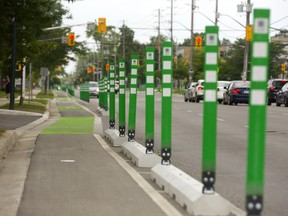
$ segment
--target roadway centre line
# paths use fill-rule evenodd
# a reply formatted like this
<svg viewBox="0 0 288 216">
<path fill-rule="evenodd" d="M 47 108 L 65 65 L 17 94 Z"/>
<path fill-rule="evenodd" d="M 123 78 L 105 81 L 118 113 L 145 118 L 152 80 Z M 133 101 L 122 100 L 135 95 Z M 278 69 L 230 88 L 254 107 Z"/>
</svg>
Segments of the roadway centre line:
<svg viewBox="0 0 288 216">
<path fill-rule="evenodd" d="M 167 216 L 181 216 L 182 214 L 175 208 L 164 198 L 159 194 L 157 190 L 156 190 L 138 173 L 122 158 L 112 150 L 106 142 L 99 135 L 95 134 L 94 135 L 94 136 L 99 142 L 105 151 L 106 150 L 119 164 L 136 182 L 155 203 L 159 206 L 162 211 L 166 213 Z M 87 111 L 89 112 L 96 118 L 97 115 L 91 111 L 89 109 L 74 101 L 77 104 Z"/>
<path fill-rule="evenodd" d="M 162 210 L 164 212 L 169 216 L 181 216 L 180 212 L 175 208 L 164 198 L 160 195 L 158 191 L 153 188 L 146 180 L 129 165 L 128 165 L 126 161 L 113 151 L 109 146 L 99 135 L 95 134 L 94 135 L 95 137 L 106 151 L 116 160 L 119 164 L 138 184 L 146 193 Z"/>
</svg>

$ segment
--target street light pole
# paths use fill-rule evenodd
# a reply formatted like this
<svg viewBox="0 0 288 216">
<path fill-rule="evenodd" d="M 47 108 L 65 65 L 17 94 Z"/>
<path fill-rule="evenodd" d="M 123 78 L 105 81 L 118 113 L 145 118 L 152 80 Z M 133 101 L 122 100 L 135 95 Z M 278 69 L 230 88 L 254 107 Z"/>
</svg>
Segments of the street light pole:
<svg viewBox="0 0 288 216">
<path fill-rule="evenodd" d="M 194 27 L 194 11 L 195 7 L 194 2 L 196 0 L 192 0 L 191 3 L 191 29 L 190 46 L 190 57 L 189 74 L 189 82 L 192 82 L 193 78 L 193 54 L 194 38 L 194 33 L 193 35 Z"/>
</svg>

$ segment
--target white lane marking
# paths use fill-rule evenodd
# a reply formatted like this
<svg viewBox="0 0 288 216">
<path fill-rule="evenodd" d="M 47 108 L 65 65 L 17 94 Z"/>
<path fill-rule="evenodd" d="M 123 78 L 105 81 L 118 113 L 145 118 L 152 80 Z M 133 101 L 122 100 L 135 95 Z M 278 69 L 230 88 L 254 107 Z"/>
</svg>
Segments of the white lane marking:
<svg viewBox="0 0 288 216">
<path fill-rule="evenodd" d="M 101 145 L 119 164 L 138 184 L 146 193 L 162 210 L 164 212 L 169 216 L 181 216 L 182 214 L 176 209 L 164 198 L 159 194 L 157 190 L 154 189 L 151 185 L 147 183 L 145 179 L 130 166 L 127 162 L 111 149 L 107 143 L 98 135 L 94 133 L 94 137 L 98 140 Z M 79 105 L 89 112 L 92 113 L 96 118 L 96 114 L 92 112 L 87 108 L 75 102 L 75 103 Z"/>
<path fill-rule="evenodd" d="M 231 213 L 234 215 L 241 216 L 245 216 L 246 214 L 243 210 L 237 207 L 231 203 L 230 202 Z"/>
<path fill-rule="evenodd" d="M 218 121 L 222 121 L 222 122 L 226 120 L 218 118 L 217 119 Z M 198 116 L 203 116 L 203 113 L 198 113 Z"/>
<path fill-rule="evenodd" d="M 186 111 L 189 113 L 192 113 L 192 111 L 190 110 Z"/>
<path fill-rule="evenodd" d="M 181 216 L 180 212 L 176 209 L 164 198 L 160 195 L 158 191 L 153 188 L 150 184 L 146 182 L 147 181 L 129 165 L 128 166 L 127 162 L 111 149 L 107 143 L 98 135 L 94 134 L 95 138 L 99 141 L 102 146 L 119 164 L 138 184 L 146 193 L 162 210 L 164 212 L 169 216 Z"/>
<path fill-rule="evenodd" d="M 282 113 L 282 115 L 288 116 L 288 114 L 286 113 Z"/>
<path fill-rule="evenodd" d="M 73 160 L 60 160 L 60 162 L 67 163 L 75 163 L 77 161 Z"/>
</svg>

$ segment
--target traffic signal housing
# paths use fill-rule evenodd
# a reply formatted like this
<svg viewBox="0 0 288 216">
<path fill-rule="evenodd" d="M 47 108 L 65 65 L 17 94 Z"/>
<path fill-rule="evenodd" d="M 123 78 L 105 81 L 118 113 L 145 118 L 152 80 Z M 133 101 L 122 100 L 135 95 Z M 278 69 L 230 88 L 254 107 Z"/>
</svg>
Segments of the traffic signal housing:
<svg viewBox="0 0 288 216">
<path fill-rule="evenodd" d="M 283 62 L 283 64 L 281 64 L 281 70 L 283 74 L 286 70 L 286 66 Z"/>
<path fill-rule="evenodd" d="M 197 36 L 196 38 L 195 36 L 195 47 L 198 48 L 202 48 L 202 37 L 201 36 Z"/>
<path fill-rule="evenodd" d="M 71 32 L 68 34 L 68 46 L 75 46 L 75 34 Z"/>
<path fill-rule="evenodd" d="M 106 33 L 107 29 L 106 28 L 106 18 L 98 18 L 98 32 L 101 33 Z"/>
</svg>

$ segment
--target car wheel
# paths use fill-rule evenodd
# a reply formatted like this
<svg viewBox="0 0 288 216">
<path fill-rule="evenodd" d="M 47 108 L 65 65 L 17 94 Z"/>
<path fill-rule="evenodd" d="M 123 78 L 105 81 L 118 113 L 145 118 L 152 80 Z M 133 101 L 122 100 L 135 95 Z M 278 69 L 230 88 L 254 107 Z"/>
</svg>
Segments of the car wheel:
<svg viewBox="0 0 288 216">
<path fill-rule="evenodd" d="M 188 102 L 188 100 L 185 96 L 184 98 L 184 101 L 187 102 Z"/>
<path fill-rule="evenodd" d="M 236 102 L 234 102 L 234 105 L 238 105 L 238 103 Z"/>
<path fill-rule="evenodd" d="M 281 105 L 282 104 L 278 102 L 278 98 L 276 98 L 276 106 L 280 107 Z"/>
<path fill-rule="evenodd" d="M 189 102 L 192 102 L 192 98 L 189 98 Z"/>
<path fill-rule="evenodd" d="M 233 100 L 232 102 L 230 97 L 228 97 L 228 105 L 233 105 Z"/>
<path fill-rule="evenodd" d="M 285 107 L 288 107 L 288 99 L 286 98 L 285 97 L 285 102 L 284 103 Z"/>
<path fill-rule="evenodd" d="M 198 103 L 199 103 L 200 100 L 199 99 L 197 95 L 195 95 L 195 102 Z"/>
</svg>

